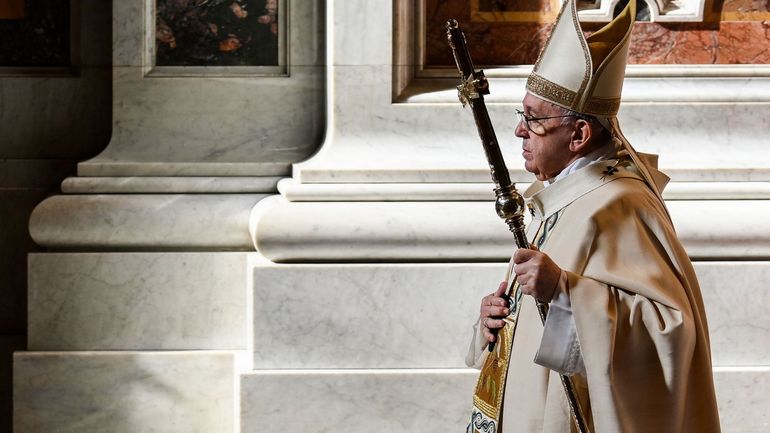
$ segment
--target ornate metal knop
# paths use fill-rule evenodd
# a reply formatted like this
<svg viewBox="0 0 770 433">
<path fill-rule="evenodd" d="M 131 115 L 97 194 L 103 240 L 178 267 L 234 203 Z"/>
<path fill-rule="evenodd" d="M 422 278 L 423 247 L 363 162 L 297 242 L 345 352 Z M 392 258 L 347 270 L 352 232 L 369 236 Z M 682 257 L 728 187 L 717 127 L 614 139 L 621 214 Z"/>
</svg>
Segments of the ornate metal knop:
<svg viewBox="0 0 770 433">
<path fill-rule="evenodd" d="M 482 70 L 474 72 L 476 73 L 462 80 L 460 85 L 457 86 L 458 96 L 463 106 L 470 104 L 482 95 L 489 94 L 489 87 L 488 82 Z"/>
</svg>

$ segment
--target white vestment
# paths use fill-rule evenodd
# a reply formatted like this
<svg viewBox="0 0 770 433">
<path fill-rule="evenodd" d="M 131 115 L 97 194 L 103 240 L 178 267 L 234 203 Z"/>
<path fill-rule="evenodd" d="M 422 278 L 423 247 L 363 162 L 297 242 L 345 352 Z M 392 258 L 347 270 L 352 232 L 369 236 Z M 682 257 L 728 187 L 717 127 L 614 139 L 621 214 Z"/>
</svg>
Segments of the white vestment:
<svg viewBox="0 0 770 433">
<path fill-rule="evenodd" d="M 632 163 L 624 159 L 597 162 L 571 172 L 546 188 L 538 181 L 524 193 L 534 217 L 529 229 L 531 235 L 547 221 L 548 230 L 540 249 L 564 270 L 560 290 L 552 303 L 545 334 L 533 299 L 526 295 L 522 300 L 511 355 L 500 426 L 503 433 L 567 433 L 573 430 L 563 389 L 555 369 L 571 374 L 592 433 L 718 433 L 720 429 L 713 383 L 707 325 L 699 287 L 689 258 L 676 237 L 665 207 L 644 181 Z M 477 323 L 467 363 L 478 366 L 484 361 L 486 342 L 480 334 Z"/>
</svg>

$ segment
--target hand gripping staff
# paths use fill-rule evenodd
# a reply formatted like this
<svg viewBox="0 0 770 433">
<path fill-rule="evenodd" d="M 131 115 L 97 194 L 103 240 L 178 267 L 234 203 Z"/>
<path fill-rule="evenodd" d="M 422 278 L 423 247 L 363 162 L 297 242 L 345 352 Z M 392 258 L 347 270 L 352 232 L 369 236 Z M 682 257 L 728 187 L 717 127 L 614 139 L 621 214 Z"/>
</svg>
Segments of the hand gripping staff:
<svg viewBox="0 0 770 433">
<path fill-rule="evenodd" d="M 447 38 L 461 77 L 461 83 L 457 86 L 459 98 L 463 106 L 470 105 L 495 186 L 494 190 L 496 197 L 495 207 L 498 216 L 504 220 L 513 234 L 517 248 L 531 248 L 526 238 L 524 220 L 524 201 L 511 180 L 500 149 L 484 100 L 483 95 L 489 94 L 488 82 L 482 70 L 475 70 L 466 45 L 465 37 L 456 20 L 447 21 Z M 512 306 L 510 314 L 497 340 L 501 343 L 496 351 L 494 342 L 489 344 L 489 353 L 482 368 L 474 397 L 474 407 L 467 433 L 496 433 L 499 422 L 510 353 L 515 325 L 518 315 L 518 307 Z M 589 433 L 570 376 L 560 375 L 561 381 L 565 391 L 573 421 L 579 433 Z M 538 310 L 544 324 L 548 311 L 548 304 L 538 302 Z M 506 295 L 511 302 L 517 302 L 516 296 L 511 300 L 511 290 L 517 286 L 514 282 L 509 288 Z"/>
</svg>

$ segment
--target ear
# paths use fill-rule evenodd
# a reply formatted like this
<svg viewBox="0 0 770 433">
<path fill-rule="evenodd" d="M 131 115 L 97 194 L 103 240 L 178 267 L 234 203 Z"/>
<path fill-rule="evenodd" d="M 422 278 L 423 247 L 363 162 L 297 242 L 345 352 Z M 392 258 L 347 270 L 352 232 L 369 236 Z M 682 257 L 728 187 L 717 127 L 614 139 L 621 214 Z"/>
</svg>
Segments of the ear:
<svg viewBox="0 0 770 433">
<path fill-rule="evenodd" d="M 569 148 L 571 152 L 583 155 L 590 151 L 590 145 L 593 134 L 593 127 L 589 122 L 583 119 L 577 119 L 573 125 L 573 129 Z"/>
</svg>

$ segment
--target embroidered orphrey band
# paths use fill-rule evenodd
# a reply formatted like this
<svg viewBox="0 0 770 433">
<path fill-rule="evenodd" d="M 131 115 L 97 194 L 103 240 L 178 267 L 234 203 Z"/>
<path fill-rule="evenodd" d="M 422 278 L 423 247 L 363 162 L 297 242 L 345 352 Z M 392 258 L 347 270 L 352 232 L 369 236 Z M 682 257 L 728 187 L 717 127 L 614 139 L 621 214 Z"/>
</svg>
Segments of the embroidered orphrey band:
<svg viewBox="0 0 770 433">
<path fill-rule="evenodd" d="M 604 98 L 590 97 L 583 108 L 576 107 L 577 103 L 577 93 L 559 85 L 533 72 L 529 76 L 526 87 L 528 91 L 547 100 L 572 110 L 588 114 L 604 116 L 612 116 L 618 113 L 620 103 L 620 98 Z"/>
<path fill-rule="evenodd" d="M 586 103 L 584 111 L 591 114 L 610 116 L 617 114 L 620 106 L 620 98 L 606 98 L 591 97 Z"/>
<path fill-rule="evenodd" d="M 577 93 L 570 90 L 540 76 L 533 72 L 529 76 L 526 87 L 531 93 L 540 96 L 557 104 L 572 109 L 577 98 Z"/>
</svg>

